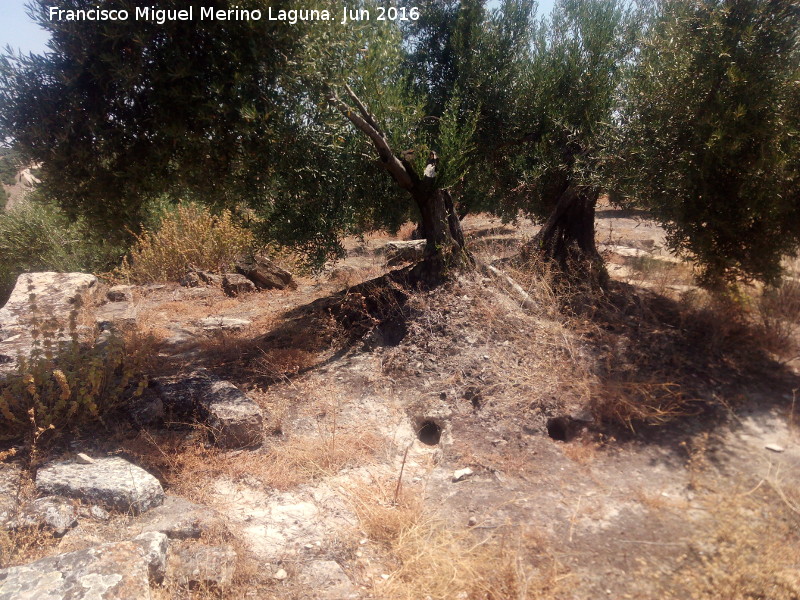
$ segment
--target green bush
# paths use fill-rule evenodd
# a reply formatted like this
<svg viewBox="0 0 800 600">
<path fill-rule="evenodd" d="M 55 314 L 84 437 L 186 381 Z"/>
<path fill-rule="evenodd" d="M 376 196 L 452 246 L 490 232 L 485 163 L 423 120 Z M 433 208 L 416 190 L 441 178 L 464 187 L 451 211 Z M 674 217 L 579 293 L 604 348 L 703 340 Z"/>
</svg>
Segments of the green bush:
<svg viewBox="0 0 800 600">
<path fill-rule="evenodd" d="M 0 184 L 0 212 L 4 211 L 7 203 L 8 197 L 8 196 L 2 184 Z"/>
<path fill-rule="evenodd" d="M 0 306 L 6 301 L 19 274 L 34 271 L 49 271 L 66 272 L 75 271 L 92 272 L 109 270 L 125 250 L 110 245 L 98 236 L 86 231 L 80 222 L 72 222 L 58 209 L 34 199 L 30 199 L 15 205 L 10 211 L 0 214 Z"/>
</svg>

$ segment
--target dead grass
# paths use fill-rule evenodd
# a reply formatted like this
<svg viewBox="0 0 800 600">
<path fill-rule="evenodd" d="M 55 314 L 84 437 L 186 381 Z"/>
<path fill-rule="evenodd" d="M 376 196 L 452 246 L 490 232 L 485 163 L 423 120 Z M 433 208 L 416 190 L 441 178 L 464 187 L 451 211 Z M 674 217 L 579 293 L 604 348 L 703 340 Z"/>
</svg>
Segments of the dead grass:
<svg viewBox="0 0 800 600">
<path fill-rule="evenodd" d="M 384 550 L 392 569 L 385 581 L 380 579 L 373 584 L 373 595 L 388 600 L 416 600 L 427 597 L 432 600 L 469 599 L 517 600 L 555 597 L 564 572 L 552 553 L 535 537 L 528 535 L 496 536 L 480 528 L 455 530 L 426 514 L 419 499 L 414 495 L 401 494 L 397 502 L 387 495 L 392 486 L 389 481 L 371 488 L 352 489 L 349 496 L 362 528 L 372 542 Z"/>
<path fill-rule="evenodd" d="M 800 514 L 796 510 L 800 492 L 796 487 L 787 488 L 762 485 L 759 489 L 709 495 L 704 502 L 714 516 L 714 526 L 706 533 L 698 551 L 684 557 L 681 566 L 665 589 L 669 598 L 690 598 L 694 600 L 739 599 L 794 600 L 800 597 L 800 566 L 797 549 L 800 545 Z M 684 590 L 685 595 L 677 595 L 675 590 Z"/>
</svg>

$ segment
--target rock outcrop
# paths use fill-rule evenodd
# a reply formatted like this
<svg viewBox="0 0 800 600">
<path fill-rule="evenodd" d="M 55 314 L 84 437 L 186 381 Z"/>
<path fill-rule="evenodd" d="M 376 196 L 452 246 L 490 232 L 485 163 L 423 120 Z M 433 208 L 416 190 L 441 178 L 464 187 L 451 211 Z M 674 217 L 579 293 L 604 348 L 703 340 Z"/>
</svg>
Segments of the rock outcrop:
<svg viewBox="0 0 800 600">
<path fill-rule="evenodd" d="M 0 570 L 0 598 L 7 600 L 144 600 L 151 598 L 150 588 L 151 564 L 158 561 L 165 564 L 166 556 L 153 558 L 149 553 L 153 544 L 128 541 L 108 544 L 42 559 L 29 564 Z"/>
</svg>

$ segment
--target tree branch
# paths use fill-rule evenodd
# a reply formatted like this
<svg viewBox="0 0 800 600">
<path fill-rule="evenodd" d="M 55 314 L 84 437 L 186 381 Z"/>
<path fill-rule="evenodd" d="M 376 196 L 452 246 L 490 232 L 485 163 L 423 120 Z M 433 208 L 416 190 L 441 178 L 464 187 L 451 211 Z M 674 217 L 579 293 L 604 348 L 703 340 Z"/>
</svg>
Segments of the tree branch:
<svg viewBox="0 0 800 600">
<path fill-rule="evenodd" d="M 348 94 L 356 105 L 359 111 L 367 122 L 385 139 L 385 135 L 377 123 L 374 116 L 366 107 L 364 104 L 353 91 L 348 84 L 345 84 L 345 88 Z"/>
<path fill-rule="evenodd" d="M 340 99 L 333 90 L 328 97 L 329 103 L 342 113 L 354 126 L 368 136 L 373 144 L 383 165 L 398 184 L 402 188 L 410 191 L 414 186 L 413 178 L 406 168 L 396 156 L 378 128 L 368 121 Z"/>
</svg>

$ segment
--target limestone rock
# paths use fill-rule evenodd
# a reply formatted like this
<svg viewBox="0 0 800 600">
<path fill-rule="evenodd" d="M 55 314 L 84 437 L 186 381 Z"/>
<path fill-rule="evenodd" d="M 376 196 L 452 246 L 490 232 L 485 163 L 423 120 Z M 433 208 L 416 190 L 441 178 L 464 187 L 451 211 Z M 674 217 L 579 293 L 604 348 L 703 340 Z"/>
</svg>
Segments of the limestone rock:
<svg viewBox="0 0 800 600">
<path fill-rule="evenodd" d="M 139 545 L 143 550 L 148 565 L 149 573 L 151 580 L 159 583 L 163 582 L 166 573 L 167 553 L 169 545 L 168 537 L 164 534 L 159 532 L 147 532 L 135 537 L 132 541 Z"/>
<path fill-rule="evenodd" d="M 192 542 L 183 542 L 175 545 L 171 550 L 168 562 L 168 575 L 170 579 L 181 585 L 215 585 L 219 587 L 224 587 L 230 584 L 234 574 L 237 557 L 236 553 L 230 546 L 208 546 Z"/>
<path fill-rule="evenodd" d="M 0 599 L 7 600 L 146 600 L 150 598 L 149 573 L 148 559 L 140 545 L 133 542 L 118 542 L 42 559 L 29 564 L 0 570 Z"/>
<path fill-rule="evenodd" d="M 158 386 L 166 411 L 187 417 L 196 411 L 202 415 L 211 429 L 217 445 L 227 448 L 242 448 L 260 445 L 263 441 L 263 414 L 260 407 L 250 398 L 229 382 L 217 379 L 204 371 L 198 371 L 189 377 L 177 380 L 159 380 Z"/>
<path fill-rule="evenodd" d="M 29 321 L 34 314 L 53 321 L 59 326 L 64 326 L 69 322 L 71 312 L 90 303 L 97 288 L 97 279 L 94 275 L 79 273 L 65 273 L 43 272 L 20 274 L 12 293 L 4 307 L 0 309 L 0 374 L 12 371 L 16 365 L 17 356 L 30 354 L 33 342 L 32 329 Z M 61 339 L 67 340 L 68 334 L 62 334 Z"/>
<path fill-rule="evenodd" d="M 208 424 L 212 429 L 216 444 L 226 448 L 242 448 L 261 444 L 263 440 L 263 416 L 260 407 L 251 399 L 228 381 L 215 381 L 210 384 L 207 395 L 199 399 L 208 413 Z"/>
<path fill-rule="evenodd" d="M 385 253 L 387 265 L 392 266 L 407 262 L 415 262 L 421 260 L 424 256 L 426 240 L 412 240 L 410 241 L 396 241 L 387 243 L 383 249 Z"/>
<path fill-rule="evenodd" d="M 315 598 L 335 600 L 341 600 L 358 597 L 357 591 L 343 569 L 336 561 L 326 560 L 314 560 L 307 563 L 301 573 L 299 579 L 301 583 L 315 590 Z"/>
<path fill-rule="evenodd" d="M 12 464 L 4 464 L 0 463 L 0 524 L 12 519 L 17 509 L 17 495 L 22 473 L 22 469 L 18 465 Z"/>
<path fill-rule="evenodd" d="M 107 331 L 115 328 L 122 329 L 132 327 L 136 325 L 137 312 L 136 307 L 128 302 L 110 302 L 95 309 L 95 321 L 98 327 L 102 331 Z"/>
<path fill-rule="evenodd" d="M 161 485 L 157 479 L 139 467 L 120 457 L 96 458 L 95 463 L 87 465 L 74 462 L 63 462 L 51 463 L 38 471 L 36 478 L 36 487 L 43 493 L 77 498 L 89 503 L 96 503 L 121 511 L 143 512 L 162 503 L 165 496 Z"/>
<path fill-rule="evenodd" d="M 59 496 L 47 496 L 35 500 L 21 510 L 19 516 L 8 524 L 8 528 L 25 527 L 46 527 L 51 530 L 56 537 L 61 537 L 78 522 L 78 512 L 73 503 L 66 499 Z"/>
<path fill-rule="evenodd" d="M 236 265 L 236 271 L 251 281 L 260 289 L 275 289 L 296 288 L 296 284 L 291 273 L 280 267 L 265 257 L 260 255 L 251 260 L 239 261 Z"/>
<path fill-rule="evenodd" d="M 110 287 L 106 294 L 107 299 L 112 302 L 131 302 L 133 299 L 133 286 L 129 285 L 117 285 Z"/>
<path fill-rule="evenodd" d="M 251 324 L 251 320 L 229 317 L 207 317 L 197 322 L 204 330 L 209 332 L 218 331 L 239 331 L 245 328 Z"/>
<path fill-rule="evenodd" d="M 242 294 L 256 291 L 256 286 L 252 281 L 243 275 L 238 273 L 228 273 L 223 276 L 222 286 L 225 294 L 232 297 L 236 297 Z"/>
<path fill-rule="evenodd" d="M 145 532 L 157 532 L 165 534 L 168 538 L 177 540 L 196 539 L 200 538 L 202 534 L 220 526 L 221 522 L 216 512 L 211 509 L 198 505 L 179 497 L 167 496 L 163 504 L 149 511 L 140 517 L 131 527 L 138 531 Z"/>
</svg>

